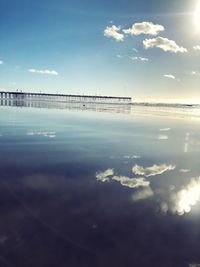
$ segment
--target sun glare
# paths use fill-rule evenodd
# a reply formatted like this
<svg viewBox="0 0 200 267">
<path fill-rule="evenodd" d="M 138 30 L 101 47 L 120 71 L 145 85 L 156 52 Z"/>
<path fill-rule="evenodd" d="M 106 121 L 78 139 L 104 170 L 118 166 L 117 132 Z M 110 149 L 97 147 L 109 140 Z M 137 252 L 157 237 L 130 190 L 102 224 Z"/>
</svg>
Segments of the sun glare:
<svg viewBox="0 0 200 267">
<path fill-rule="evenodd" d="M 195 27 L 196 31 L 200 32 L 200 0 L 198 0 L 196 6 L 195 12 L 194 15 L 194 19 Z"/>
<path fill-rule="evenodd" d="M 184 188 L 177 193 L 176 198 L 176 210 L 179 215 L 183 215 L 185 213 L 189 213 L 192 209 L 192 207 L 196 205 L 200 200 L 200 178 L 198 179 L 192 179 L 190 183 Z"/>
</svg>

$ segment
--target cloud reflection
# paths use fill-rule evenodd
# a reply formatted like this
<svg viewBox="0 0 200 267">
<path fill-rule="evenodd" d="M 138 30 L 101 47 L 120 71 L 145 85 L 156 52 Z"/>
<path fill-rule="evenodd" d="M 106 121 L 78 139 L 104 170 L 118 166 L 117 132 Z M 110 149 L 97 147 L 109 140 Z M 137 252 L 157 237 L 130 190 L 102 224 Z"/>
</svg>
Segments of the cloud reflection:
<svg viewBox="0 0 200 267">
<path fill-rule="evenodd" d="M 154 193 L 149 185 L 148 187 L 141 189 L 132 195 L 132 200 L 134 201 L 138 201 L 146 199 L 151 197 L 155 194 Z"/>
<path fill-rule="evenodd" d="M 159 204 L 160 210 L 164 215 L 169 212 L 173 214 L 182 215 L 186 213 L 190 213 L 192 209 L 200 200 L 200 178 L 192 178 L 188 184 L 180 189 L 179 191 L 175 192 L 175 186 L 170 186 L 170 191 L 166 192 L 160 189 L 155 190 L 155 189 L 152 190 L 150 182 L 146 178 L 142 177 L 137 178 L 135 177 L 120 176 L 114 175 L 114 170 L 110 168 L 102 172 L 96 173 L 96 179 L 103 182 L 115 181 L 120 183 L 123 186 L 134 189 L 133 194 L 130 198 L 134 201 L 138 201 L 149 198 L 156 195 L 160 198 Z M 154 165 L 150 167 L 145 168 L 141 166 L 135 165 L 133 168 L 133 172 L 140 175 L 143 174 L 143 176 L 147 177 L 156 175 L 161 174 L 167 171 L 173 170 L 177 167 L 174 165 L 169 165 L 163 164 L 161 165 Z M 190 171 L 189 169 L 180 169 L 179 172 L 186 173 Z"/>
<path fill-rule="evenodd" d="M 140 159 L 142 157 L 138 155 L 134 155 L 130 158 L 135 159 Z"/>
<path fill-rule="evenodd" d="M 189 145 L 190 144 L 186 143 L 184 145 L 184 153 L 187 153 L 189 149 Z"/>
<path fill-rule="evenodd" d="M 168 165 L 164 164 L 158 165 L 155 164 L 152 166 L 144 168 L 143 166 L 136 165 L 132 168 L 132 172 L 137 175 L 142 175 L 146 177 L 158 175 L 164 173 L 164 172 L 173 170 L 177 167 L 174 165 Z"/>
<path fill-rule="evenodd" d="M 112 180 L 120 183 L 122 186 L 134 189 L 136 189 L 138 190 L 133 192 L 132 199 L 134 201 L 139 201 L 153 196 L 154 194 L 150 186 L 150 181 L 146 180 L 147 179 L 143 177 L 137 178 L 132 178 L 125 176 L 118 176 L 114 175 L 114 170 L 110 168 L 111 169 L 104 170 L 106 171 L 96 173 L 96 179 L 99 181 L 104 182 L 108 182 Z"/>
<path fill-rule="evenodd" d="M 56 136 L 56 132 L 52 131 L 31 131 L 27 132 L 27 135 L 32 136 L 42 136 L 50 138 L 55 138 Z"/>
<path fill-rule="evenodd" d="M 159 135 L 158 138 L 160 140 L 168 140 L 169 137 L 166 135 Z"/>
<path fill-rule="evenodd" d="M 149 187 L 150 183 L 149 181 L 148 181 L 144 178 L 131 178 L 124 176 L 113 176 L 111 179 L 116 181 L 121 182 L 119 183 L 123 186 L 126 186 L 130 188 Z"/>
<path fill-rule="evenodd" d="M 130 178 L 126 176 L 114 176 L 114 169 L 108 168 L 110 169 L 104 170 L 106 171 L 96 173 L 96 179 L 102 182 L 107 182 L 111 180 L 113 180 L 119 182 L 122 186 L 126 186 L 130 188 L 148 187 L 150 184 L 151 183 L 144 178 L 143 177 L 139 178 Z"/>
<path fill-rule="evenodd" d="M 190 169 L 180 169 L 179 172 L 183 173 L 187 173 L 191 171 Z"/>
<path fill-rule="evenodd" d="M 200 177 L 196 179 L 193 178 L 186 186 L 176 193 L 174 193 L 171 197 L 172 202 L 174 203 L 174 207 L 171 210 L 179 215 L 183 215 L 184 213 L 188 213 L 191 211 L 192 207 L 196 205 L 200 200 Z"/>
<path fill-rule="evenodd" d="M 189 149 L 190 133 L 186 133 L 185 138 L 184 149 L 184 153 L 188 153 Z"/>
<path fill-rule="evenodd" d="M 126 159 L 139 159 L 142 157 L 138 155 L 124 155 L 123 158 Z"/>
<path fill-rule="evenodd" d="M 114 175 L 114 170 L 110 168 L 111 169 L 108 169 L 102 172 L 97 173 L 96 175 L 96 179 L 103 182 L 109 181 L 110 179 L 109 177 Z"/>
<path fill-rule="evenodd" d="M 170 128 L 162 128 L 159 130 L 163 132 L 164 131 L 170 131 L 172 129 Z"/>
</svg>

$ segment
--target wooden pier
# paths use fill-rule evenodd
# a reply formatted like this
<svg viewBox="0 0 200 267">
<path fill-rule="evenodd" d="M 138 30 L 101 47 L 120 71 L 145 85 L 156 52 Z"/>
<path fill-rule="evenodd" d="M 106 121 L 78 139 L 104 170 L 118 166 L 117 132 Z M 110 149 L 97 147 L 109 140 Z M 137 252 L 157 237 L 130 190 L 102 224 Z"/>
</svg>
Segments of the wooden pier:
<svg viewBox="0 0 200 267">
<path fill-rule="evenodd" d="M 74 102 L 89 103 L 118 104 L 131 104 L 132 99 L 130 98 L 132 97 L 122 97 L 104 96 L 100 96 L 80 95 L 74 95 L 56 94 L 38 93 L 18 92 L 10 92 L 0 91 L 0 99 L 2 100 L 15 101 L 41 101 L 62 102 Z"/>
</svg>

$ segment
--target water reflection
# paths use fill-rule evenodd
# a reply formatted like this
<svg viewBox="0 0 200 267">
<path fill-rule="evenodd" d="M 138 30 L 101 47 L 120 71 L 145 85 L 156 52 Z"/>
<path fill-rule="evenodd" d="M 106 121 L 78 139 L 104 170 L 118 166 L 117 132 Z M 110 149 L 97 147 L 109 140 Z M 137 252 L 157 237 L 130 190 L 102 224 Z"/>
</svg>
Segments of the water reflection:
<svg viewBox="0 0 200 267">
<path fill-rule="evenodd" d="M 200 127 L 198 122 L 186 119 L 180 120 L 166 116 L 164 117 L 137 114 L 134 109 L 130 114 L 107 106 L 104 111 L 101 105 L 101 112 L 96 112 L 99 108 L 82 107 L 76 109 L 72 104 L 72 108 L 54 109 L 38 108 L 0 107 L 0 181 L 0 266 L 31 267 L 35 266 L 106 267 L 117 266 L 184 267 L 198 266 L 200 259 L 199 249 L 200 237 L 199 221 L 200 217 L 200 178 L 190 178 L 200 176 L 199 158 L 200 154 Z M 166 142 L 158 140 L 158 135 L 166 135 L 170 137 Z M 188 143 L 187 153 L 183 152 L 184 143 Z"/>
<path fill-rule="evenodd" d="M 135 192 L 132 196 L 132 200 L 135 201 L 139 201 L 147 199 L 153 196 L 154 194 L 154 193 L 151 187 L 149 185 L 148 187 L 141 189 Z"/>
<path fill-rule="evenodd" d="M 142 190 L 135 191 L 132 195 L 132 200 L 137 201 L 145 199 L 151 197 L 155 195 L 159 196 L 160 209 L 165 215 L 168 211 L 175 214 L 182 215 L 191 211 L 193 206 L 195 206 L 200 200 L 200 178 L 196 179 L 192 178 L 190 182 L 179 191 L 175 192 L 175 186 L 170 186 L 170 191 L 165 193 L 169 194 L 168 195 L 167 202 L 164 201 L 164 197 L 163 190 L 152 190 L 151 185 L 150 187 L 151 182 L 145 178 L 142 177 L 136 178 L 124 176 L 116 176 L 113 169 L 111 168 L 101 172 L 96 173 L 96 180 L 103 182 L 117 181 L 123 186 L 135 189 L 139 188 Z M 163 164 L 158 166 L 156 164 L 151 167 L 144 168 L 140 166 L 136 165 L 132 169 L 135 174 L 139 175 L 143 175 L 147 177 L 159 175 L 171 170 L 173 170 L 177 167 L 174 165 L 169 165 Z M 180 168 L 180 172 L 185 173 L 189 172 L 191 170 L 181 169 Z"/>
<path fill-rule="evenodd" d="M 179 215 L 183 215 L 185 213 L 189 213 L 192 209 L 192 207 L 196 205 L 200 200 L 200 178 L 195 178 L 197 179 L 192 178 L 190 182 L 179 191 L 176 193 L 172 194 L 171 198 L 173 203 L 175 204 L 173 208 L 173 211 L 177 212 Z"/>
<path fill-rule="evenodd" d="M 102 172 L 97 173 L 96 175 L 96 179 L 103 182 L 109 181 L 110 178 L 109 177 L 114 175 L 114 170 L 112 169 L 108 169 Z"/>
<path fill-rule="evenodd" d="M 131 105 L 127 104 L 109 104 L 97 103 L 99 104 L 94 103 L 74 102 L 66 102 L 38 101 L 31 101 L 25 100 L 27 101 L 19 100 L 6 100 L 0 99 L 0 106 L 4 106 L 23 107 L 36 108 L 57 109 L 64 109 L 68 110 L 85 111 L 108 112 L 123 113 L 130 113 L 131 109 Z"/>
<path fill-rule="evenodd" d="M 131 188 L 148 187 L 149 187 L 150 183 L 149 181 L 148 181 L 144 178 L 131 178 L 124 176 L 114 176 L 113 175 L 112 180 L 119 182 L 122 186 L 125 186 Z"/>
<path fill-rule="evenodd" d="M 187 173 L 191 171 L 190 169 L 180 169 L 179 171 L 182 173 Z"/>
<path fill-rule="evenodd" d="M 126 159 L 139 159 L 142 157 L 138 155 L 124 155 L 123 158 Z"/>
<path fill-rule="evenodd" d="M 54 131 L 28 131 L 27 134 L 29 136 L 42 136 L 50 138 L 55 138 L 56 136 L 56 132 Z"/>
<path fill-rule="evenodd" d="M 174 165 L 170 165 L 164 164 L 158 165 L 154 164 L 154 165 L 149 167 L 145 167 L 137 165 L 136 165 L 132 168 L 132 172 L 138 175 L 143 175 L 147 177 L 152 176 L 158 175 L 168 171 L 174 170 L 177 167 Z"/>
<path fill-rule="evenodd" d="M 111 180 L 119 182 L 122 186 L 126 186 L 132 188 L 145 187 L 149 187 L 150 183 L 149 181 L 148 181 L 144 178 L 131 178 L 124 176 L 115 176 L 114 174 L 114 170 L 112 169 L 107 169 L 106 171 L 100 172 L 96 174 L 96 179 L 103 182 L 108 182 Z"/>
<path fill-rule="evenodd" d="M 172 129 L 170 128 L 161 128 L 160 131 L 163 132 L 170 131 Z"/>
<path fill-rule="evenodd" d="M 184 153 L 188 153 L 189 149 L 190 133 L 186 133 L 185 136 L 184 150 Z"/>
<path fill-rule="evenodd" d="M 159 135 L 158 138 L 160 140 L 168 140 L 169 139 L 168 135 Z"/>
</svg>

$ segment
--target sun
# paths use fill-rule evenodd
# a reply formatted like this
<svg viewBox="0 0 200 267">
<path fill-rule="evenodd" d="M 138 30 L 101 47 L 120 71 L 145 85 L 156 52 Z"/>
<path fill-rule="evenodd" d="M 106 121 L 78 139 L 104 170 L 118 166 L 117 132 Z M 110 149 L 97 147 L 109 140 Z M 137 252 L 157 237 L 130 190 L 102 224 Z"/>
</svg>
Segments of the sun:
<svg viewBox="0 0 200 267">
<path fill-rule="evenodd" d="M 196 6 L 194 14 L 194 19 L 195 27 L 196 31 L 200 32 L 200 0 L 198 0 Z"/>
</svg>

